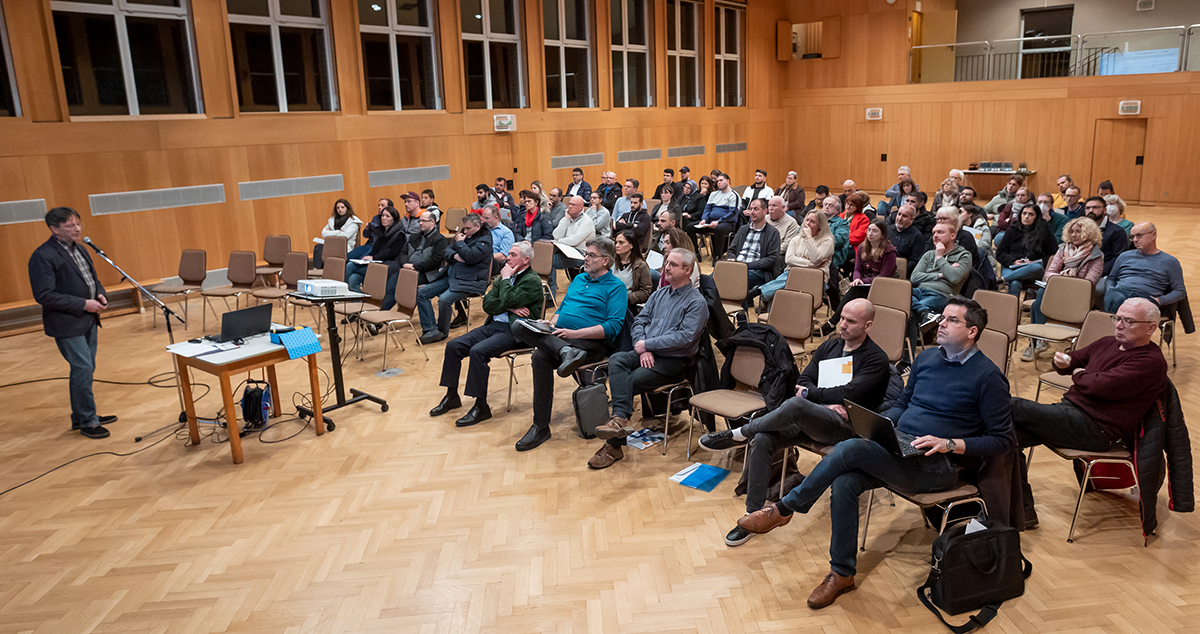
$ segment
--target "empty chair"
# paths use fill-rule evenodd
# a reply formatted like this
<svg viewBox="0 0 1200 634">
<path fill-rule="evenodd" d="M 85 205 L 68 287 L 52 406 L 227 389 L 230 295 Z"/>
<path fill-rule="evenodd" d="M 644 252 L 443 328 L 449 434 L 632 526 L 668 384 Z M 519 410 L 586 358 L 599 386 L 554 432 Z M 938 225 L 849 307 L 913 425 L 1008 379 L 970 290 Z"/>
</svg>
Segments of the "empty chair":
<svg viewBox="0 0 1200 634">
<path fill-rule="evenodd" d="M 788 278 L 784 289 L 800 291 L 807 293 L 813 301 L 813 310 L 814 314 L 823 304 L 826 283 L 824 270 L 793 266 L 789 270 Z"/>
<path fill-rule="evenodd" d="M 390 310 L 365 310 L 359 313 L 359 319 L 364 323 L 382 327 L 385 337 L 384 345 L 383 370 L 388 367 L 386 362 L 388 343 L 395 332 L 394 325 L 400 323 L 407 324 L 412 334 L 416 337 L 416 332 L 412 323 L 416 307 L 419 272 L 409 269 L 400 269 L 395 290 L 396 305 Z M 368 266 L 367 276 L 364 280 L 363 289 L 376 302 L 382 302 L 385 294 L 389 267 L 380 263 L 373 263 Z M 418 338 L 418 345 L 427 361 L 428 356 Z M 397 339 L 402 351 L 405 350 L 401 339 Z M 362 329 L 359 329 L 358 336 L 362 338 Z"/>
<path fill-rule="evenodd" d="M 775 294 L 767 323 L 776 328 L 788 343 L 790 349 L 798 364 L 805 353 L 805 343 L 812 334 L 812 298 L 807 292 L 782 289 Z"/>
<path fill-rule="evenodd" d="M 1009 344 L 1005 336 L 997 331 L 986 328 L 980 334 L 977 343 L 980 351 L 990 360 L 1007 376 L 1010 351 Z M 1017 298 L 1010 295 L 1009 297 Z"/>
<path fill-rule="evenodd" d="M 548 298 L 556 306 L 556 298 L 550 292 L 548 281 L 550 275 L 554 273 L 553 266 L 553 257 L 556 249 L 552 243 L 539 241 L 533 243 L 534 255 L 530 267 L 538 274 L 542 281 L 544 298 Z M 542 309 L 542 315 L 546 316 L 546 303 L 544 299 Z"/>
<path fill-rule="evenodd" d="M 325 239 L 322 251 L 322 259 L 325 264 L 332 258 L 341 258 L 343 261 L 343 270 L 339 275 L 344 276 L 344 261 L 348 255 L 348 239 L 344 236 L 333 236 Z M 324 270 L 316 267 L 308 271 L 309 278 L 320 278 L 324 277 Z M 341 281 L 342 277 L 337 278 Z"/>
<path fill-rule="evenodd" d="M 757 391 L 765 365 L 765 360 L 761 352 L 754 347 L 740 346 L 734 350 L 730 370 L 731 374 L 741 389 L 718 389 L 696 394 L 691 398 L 692 416 L 693 423 L 698 417 L 696 412 L 706 412 L 726 419 L 728 425 L 728 420 L 741 418 L 766 411 L 766 402 Z M 693 425 L 689 425 L 689 433 L 687 457 L 690 458 L 692 431 Z"/>
<path fill-rule="evenodd" d="M 896 268 L 893 277 L 900 279 L 907 279 L 907 273 L 908 267 L 906 258 L 896 257 Z"/>
<path fill-rule="evenodd" d="M 1090 311 L 1085 319 L 1071 349 L 1083 348 L 1101 338 L 1115 335 L 1115 327 L 1111 320 L 1112 315 L 1101 311 Z M 1039 399 L 1042 387 L 1046 386 L 1066 391 L 1073 385 L 1072 375 L 1060 375 L 1055 370 L 1040 375 L 1035 401 Z"/>
<path fill-rule="evenodd" d="M 291 250 L 291 238 L 287 235 L 266 236 L 264 247 L 263 258 L 267 265 L 256 267 L 256 275 L 260 277 L 271 276 L 277 276 L 281 273 L 284 258 Z"/>
<path fill-rule="evenodd" d="M 206 269 L 206 254 L 205 250 L 186 249 L 181 252 L 178 270 L 178 276 L 181 280 L 181 284 L 159 284 L 149 289 L 152 293 L 171 296 L 176 295 L 183 295 L 183 319 L 186 330 L 188 323 L 188 300 L 191 293 L 200 291 L 207 274 Z M 156 328 L 157 311 L 154 311 L 153 323 Z"/>
<path fill-rule="evenodd" d="M 235 297 L 235 306 L 239 303 L 240 295 L 250 293 L 257 278 L 256 269 L 256 255 L 251 251 L 235 251 L 230 253 L 227 269 L 227 278 L 230 284 L 225 286 L 216 287 L 202 290 L 201 295 L 204 299 L 204 311 L 209 308 L 208 297 L 220 297 L 226 300 L 230 297 Z M 202 317 L 202 329 L 206 329 L 206 313 Z"/>
<path fill-rule="evenodd" d="M 1092 283 L 1088 279 L 1057 275 L 1049 279 L 1042 298 L 1041 311 L 1047 320 L 1046 324 L 1027 324 L 1018 326 L 1018 334 L 1030 338 L 1035 351 L 1034 358 L 1035 363 L 1037 356 L 1037 342 L 1059 343 L 1071 340 L 1079 334 L 1080 327 L 1091 307 L 1092 299 Z"/>
<path fill-rule="evenodd" d="M 1092 452 L 1070 449 L 1065 449 L 1047 446 L 1053 453 L 1067 460 L 1080 462 L 1084 466 L 1077 501 L 1067 539 L 1067 543 L 1073 543 L 1073 536 L 1084 496 L 1090 483 L 1094 480 L 1099 480 L 1103 478 L 1115 478 L 1119 476 L 1100 476 L 1092 475 L 1093 468 L 1099 464 L 1107 464 L 1120 465 L 1129 469 L 1134 486 L 1138 486 L 1137 470 L 1133 455 L 1127 450 L 1121 447 L 1105 452 Z M 1032 461 L 1033 447 L 1029 454 L 1029 461 Z"/>
<path fill-rule="evenodd" d="M 746 263 L 726 260 L 718 260 L 713 270 L 712 277 L 716 286 L 727 314 L 733 314 L 743 311 L 742 303 L 748 295 L 748 267 Z"/>
<path fill-rule="evenodd" d="M 451 234 L 455 233 L 458 229 L 462 219 L 468 213 L 466 209 L 461 207 L 450 207 L 442 216 L 444 229 L 443 233 Z"/>
<path fill-rule="evenodd" d="M 1006 360 L 1016 346 L 1021 307 L 1019 297 L 1006 293 L 1002 293 L 995 291 L 977 290 L 972 298 L 982 306 L 987 312 L 988 318 L 986 328 L 1003 334 L 1006 339 L 1006 345 L 1009 349 L 1005 356 Z M 1007 361 L 1005 366 L 998 365 L 1007 375 Z"/>
<path fill-rule="evenodd" d="M 283 285 L 279 287 L 258 287 L 251 290 L 251 294 L 257 299 L 269 301 L 280 299 L 284 300 L 283 312 L 285 325 L 287 321 L 287 294 L 297 290 L 297 284 L 307 276 L 308 255 L 303 252 L 290 252 L 285 255 L 280 276 Z"/>
<path fill-rule="evenodd" d="M 873 305 L 890 307 L 904 312 L 906 318 L 911 315 L 912 297 L 912 286 L 910 282 L 904 279 L 876 277 L 873 281 L 867 298 Z"/>
</svg>

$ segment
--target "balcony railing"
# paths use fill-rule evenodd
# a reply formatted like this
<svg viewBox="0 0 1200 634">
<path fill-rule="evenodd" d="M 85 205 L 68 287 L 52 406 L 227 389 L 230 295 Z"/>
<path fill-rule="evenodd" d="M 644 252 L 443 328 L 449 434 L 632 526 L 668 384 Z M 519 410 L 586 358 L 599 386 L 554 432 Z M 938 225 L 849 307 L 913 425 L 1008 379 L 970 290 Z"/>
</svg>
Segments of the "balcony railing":
<svg viewBox="0 0 1200 634">
<path fill-rule="evenodd" d="M 1018 38 L 911 47 L 909 83 L 931 83 L 1056 77 L 1112 75 L 1200 70 L 1200 24 L 1195 25 L 1071 35 Z"/>
</svg>

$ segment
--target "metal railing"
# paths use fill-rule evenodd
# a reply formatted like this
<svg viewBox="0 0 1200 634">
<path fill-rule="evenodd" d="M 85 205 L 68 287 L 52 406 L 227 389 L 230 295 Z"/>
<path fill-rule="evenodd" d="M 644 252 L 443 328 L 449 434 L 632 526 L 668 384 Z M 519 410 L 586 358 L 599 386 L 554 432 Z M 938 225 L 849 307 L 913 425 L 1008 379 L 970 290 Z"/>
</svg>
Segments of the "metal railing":
<svg viewBox="0 0 1200 634">
<path fill-rule="evenodd" d="M 1193 25 L 1067 35 L 1018 38 L 911 47 L 909 83 L 928 83 L 1170 72 L 1200 69 L 1200 35 L 1193 43 L 1193 36 L 1200 33 L 1200 24 Z"/>
</svg>

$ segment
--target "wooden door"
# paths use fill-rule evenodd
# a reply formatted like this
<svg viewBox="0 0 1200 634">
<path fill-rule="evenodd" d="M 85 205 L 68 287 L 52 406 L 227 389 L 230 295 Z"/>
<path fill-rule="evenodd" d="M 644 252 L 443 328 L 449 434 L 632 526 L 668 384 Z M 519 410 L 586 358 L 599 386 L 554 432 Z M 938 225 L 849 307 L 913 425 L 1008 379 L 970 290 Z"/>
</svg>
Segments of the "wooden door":
<svg viewBox="0 0 1200 634">
<path fill-rule="evenodd" d="M 1147 119 L 1097 119 L 1095 129 L 1091 181 L 1083 196 L 1094 194 L 1100 182 L 1107 180 L 1112 182 L 1115 192 L 1129 203 L 1138 203 L 1141 197 L 1141 186 Z"/>
</svg>

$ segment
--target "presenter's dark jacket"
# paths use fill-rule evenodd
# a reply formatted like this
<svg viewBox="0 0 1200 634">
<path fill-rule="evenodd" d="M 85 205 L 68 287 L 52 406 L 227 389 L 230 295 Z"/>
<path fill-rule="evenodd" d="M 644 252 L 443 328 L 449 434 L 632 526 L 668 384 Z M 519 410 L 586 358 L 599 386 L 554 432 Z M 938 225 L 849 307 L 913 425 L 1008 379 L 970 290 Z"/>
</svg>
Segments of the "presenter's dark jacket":
<svg viewBox="0 0 1200 634">
<path fill-rule="evenodd" d="M 42 307 L 42 318 L 45 334 L 58 339 L 85 335 L 93 325 L 99 325 L 99 314 L 87 312 L 85 308 L 87 299 L 94 299 L 89 294 L 89 288 L 73 258 L 54 236 L 34 250 L 28 264 L 31 286 L 35 299 Z M 96 275 L 90 256 L 82 245 L 76 244 L 72 247 L 81 251 L 95 282 L 97 295 L 106 293 Z"/>
<path fill-rule="evenodd" d="M 543 291 L 540 276 L 527 266 L 523 271 L 516 273 L 511 280 L 504 280 L 499 274 L 493 279 L 491 287 L 483 299 L 483 309 L 488 316 L 486 323 L 491 323 L 500 314 L 506 315 L 511 327 L 520 317 L 510 312 L 523 307 L 529 310 L 528 319 L 540 319 L 543 302 Z"/>
</svg>

